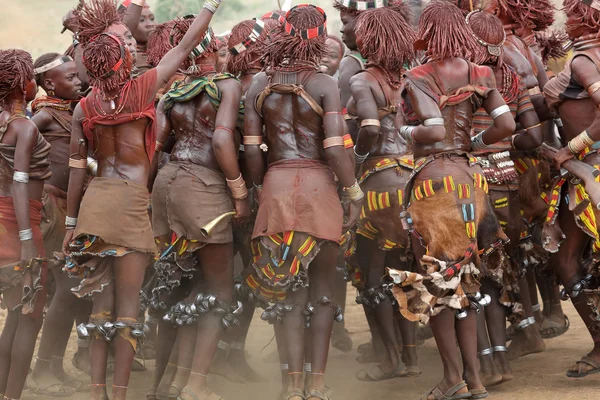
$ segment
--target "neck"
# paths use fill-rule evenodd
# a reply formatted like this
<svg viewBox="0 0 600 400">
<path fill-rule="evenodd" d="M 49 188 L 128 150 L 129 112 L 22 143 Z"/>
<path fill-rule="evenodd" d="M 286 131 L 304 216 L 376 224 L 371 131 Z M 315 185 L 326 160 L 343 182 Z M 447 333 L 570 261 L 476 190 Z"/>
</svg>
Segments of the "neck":
<svg viewBox="0 0 600 400">
<path fill-rule="evenodd" d="M 11 114 L 14 115 L 25 115 L 26 108 L 26 104 L 24 100 L 25 99 L 15 99 L 12 104 L 11 107 Z"/>
</svg>

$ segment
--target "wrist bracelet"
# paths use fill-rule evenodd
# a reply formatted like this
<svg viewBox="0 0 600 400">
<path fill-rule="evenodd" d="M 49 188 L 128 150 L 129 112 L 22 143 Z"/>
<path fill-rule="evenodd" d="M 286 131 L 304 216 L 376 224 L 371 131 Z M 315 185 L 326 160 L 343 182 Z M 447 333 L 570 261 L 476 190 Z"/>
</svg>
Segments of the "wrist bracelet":
<svg viewBox="0 0 600 400">
<path fill-rule="evenodd" d="M 18 171 L 14 171 L 13 177 L 13 181 L 15 182 L 22 183 L 28 183 L 29 181 L 29 173 L 20 172 Z"/>
<path fill-rule="evenodd" d="M 221 0 L 206 0 L 203 7 L 204 8 L 211 12 L 213 14 L 216 12 L 221 2 Z"/>
<path fill-rule="evenodd" d="M 586 148 L 594 144 L 594 140 L 588 134 L 587 130 L 585 130 L 566 144 L 570 151 L 574 154 L 578 154 Z"/>
<path fill-rule="evenodd" d="M 516 150 L 515 141 L 518 136 L 520 135 L 517 134 L 515 134 L 511 136 L 511 148 L 515 150 Z"/>
<path fill-rule="evenodd" d="M 472 149 L 475 150 L 482 150 L 490 146 L 484 143 L 483 138 L 483 133 L 487 131 L 484 130 L 475 136 L 471 138 Z"/>
<path fill-rule="evenodd" d="M 242 200 L 248 198 L 248 191 L 241 173 L 237 179 L 233 180 L 226 179 L 227 184 L 232 193 L 233 198 L 237 200 Z"/>
<path fill-rule="evenodd" d="M 444 126 L 444 118 L 440 117 L 438 118 L 429 118 L 423 121 L 423 125 L 427 127 L 432 126 Z"/>
<path fill-rule="evenodd" d="M 67 228 L 72 227 L 76 227 L 76 226 L 78 222 L 78 218 L 74 218 L 72 217 L 66 216 L 65 221 L 65 225 Z"/>
<path fill-rule="evenodd" d="M 405 125 L 401 127 L 400 126 L 399 132 L 401 137 L 405 139 L 408 142 L 412 142 L 414 141 L 413 132 L 416 127 L 414 126 Z"/>
<path fill-rule="evenodd" d="M 87 171 L 90 175 L 95 176 L 97 176 L 98 166 L 98 161 L 94 159 L 91 157 L 87 157 L 86 163 L 87 161 Z"/>
<path fill-rule="evenodd" d="M 357 154 L 356 150 L 356 146 L 354 146 L 354 148 L 355 160 L 357 164 L 361 164 L 368 158 L 369 154 L 369 152 L 363 155 Z"/>
<path fill-rule="evenodd" d="M 492 119 L 495 119 L 502 115 L 510 112 L 510 107 L 505 104 L 505 105 L 499 107 L 492 110 L 491 114 L 490 112 L 490 117 L 492 117 Z"/>
<path fill-rule="evenodd" d="M 357 181 L 355 181 L 355 182 L 352 186 L 346 187 L 343 188 L 343 191 L 347 193 L 348 197 L 351 201 L 356 201 L 360 200 L 364 198 L 364 194 Z"/>
<path fill-rule="evenodd" d="M 21 242 L 26 241 L 32 240 L 33 238 L 33 232 L 31 228 L 28 229 L 19 231 L 19 238 Z"/>
</svg>

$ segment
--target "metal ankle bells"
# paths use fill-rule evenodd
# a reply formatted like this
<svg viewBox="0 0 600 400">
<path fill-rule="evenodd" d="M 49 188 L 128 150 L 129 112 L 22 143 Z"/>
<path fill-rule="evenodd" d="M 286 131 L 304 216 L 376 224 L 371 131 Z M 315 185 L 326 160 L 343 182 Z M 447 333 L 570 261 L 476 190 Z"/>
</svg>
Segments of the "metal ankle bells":
<svg viewBox="0 0 600 400">
<path fill-rule="evenodd" d="M 199 293 L 191 304 L 180 302 L 175 305 L 171 309 L 163 318 L 163 320 L 172 322 L 179 326 L 190 325 L 199 321 L 202 316 L 211 313 L 221 317 L 221 323 L 224 329 L 228 329 L 234 325 L 239 325 L 239 321 L 236 317 L 240 315 L 243 311 L 243 306 L 241 302 L 237 300 L 237 304 L 232 306 L 225 302 L 220 300 L 214 294 L 206 295 Z"/>
<path fill-rule="evenodd" d="M 341 306 L 334 306 L 330 298 L 323 296 L 314 305 L 309 301 L 304 308 L 303 314 L 305 318 L 305 328 L 309 328 L 311 325 L 311 317 L 317 313 L 316 307 L 320 305 L 330 307 L 334 310 L 334 319 L 337 323 L 343 321 L 343 314 Z M 283 323 L 283 319 L 286 313 L 293 311 L 295 307 L 302 307 L 302 304 L 292 304 L 276 303 L 267 307 L 261 316 L 261 319 L 272 324 L 276 322 Z"/>
<path fill-rule="evenodd" d="M 589 287 L 591 282 L 594 278 L 592 274 L 588 274 L 578 282 L 573 285 L 572 289 L 568 290 L 565 286 L 560 292 L 560 300 L 565 301 L 576 298 L 580 295 L 581 291 Z"/>
<path fill-rule="evenodd" d="M 381 285 L 383 286 L 371 288 L 361 291 L 356 298 L 356 304 L 368 306 L 374 308 L 382 304 L 387 300 L 394 302 L 395 300 L 392 295 L 391 290 L 391 285 Z"/>
<path fill-rule="evenodd" d="M 476 294 L 466 296 L 470 299 L 470 307 L 475 309 L 476 313 L 480 313 L 482 308 L 490 304 L 491 302 L 491 297 L 487 294 L 483 295 L 479 292 L 474 293 Z M 468 314 L 468 308 L 464 308 L 459 310 L 455 311 L 456 319 L 461 320 L 467 318 Z"/>
<path fill-rule="evenodd" d="M 137 342 L 143 342 L 149 330 L 148 326 L 146 324 L 137 322 L 133 323 L 129 323 L 121 321 L 113 322 L 108 321 L 104 322 L 81 324 L 77 326 L 78 339 L 82 341 L 89 341 L 94 334 L 98 338 L 102 338 L 107 342 L 111 342 L 119 330 L 130 328 L 131 335 L 139 341 Z"/>
</svg>

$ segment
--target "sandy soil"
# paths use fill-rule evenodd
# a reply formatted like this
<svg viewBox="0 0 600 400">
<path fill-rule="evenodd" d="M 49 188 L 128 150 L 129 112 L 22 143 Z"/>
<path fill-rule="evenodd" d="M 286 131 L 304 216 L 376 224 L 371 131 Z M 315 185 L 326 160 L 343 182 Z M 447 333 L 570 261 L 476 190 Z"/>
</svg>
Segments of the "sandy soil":
<svg viewBox="0 0 600 400">
<path fill-rule="evenodd" d="M 585 354 L 592 346 L 588 335 L 570 303 L 565 304 L 565 309 L 572 322 L 570 331 L 561 337 L 547 341 L 548 349 L 545 353 L 527 356 L 512 363 L 516 379 L 503 385 L 489 389 L 493 399 L 502 400 L 524 399 L 537 400 L 590 400 L 600 398 L 600 375 L 577 380 L 567 378 L 564 373 L 568 365 Z M 433 340 L 429 340 L 419 350 L 420 365 L 424 374 L 417 378 L 399 378 L 389 381 L 376 383 L 360 382 L 354 376 L 357 370 L 363 367 L 355 361 L 356 351 L 346 354 L 334 349 L 330 353 L 329 374 L 327 384 L 334 389 L 333 398 L 337 400 L 368 400 L 398 398 L 405 399 L 417 399 L 440 380 L 442 369 L 440 360 Z M 257 315 L 254 321 L 247 346 L 250 362 L 262 375 L 268 378 L 268 382 L 261 384 L 232 384 L 219 377 L 210 377 L 210 383 L 213 389 L 227 400 L 239 399 L 248 400 L 276 399 L 280 389 L 278 363 L 263 361 L 275 348 L 274 342 L 261 352 L 270 341 L 273 335 L 273 330 L 269 325 L 260 321 Z M 353 303 L 354 291 L 349 289 L 346 322 L 355 346 L 369 340 L 366 322 L 359 307 Z M 145 392 L 151 380 L 153 362 L 148 362 L 149 371 L 132 375 L 130 399 L 145 399 Z M 65 367 L 74 374 L 70 361 L 75 344 L 75 334 L 69 344 L 69 351 L 65 358 Z M 25 392 L 22 399 L 52 399 Z M 74 400 L 83 400 L 89 397 L 85 394 L 76 394 Z M 0 326 L 4 319 L 3 313 L 0 317 Z"/>
</svg>

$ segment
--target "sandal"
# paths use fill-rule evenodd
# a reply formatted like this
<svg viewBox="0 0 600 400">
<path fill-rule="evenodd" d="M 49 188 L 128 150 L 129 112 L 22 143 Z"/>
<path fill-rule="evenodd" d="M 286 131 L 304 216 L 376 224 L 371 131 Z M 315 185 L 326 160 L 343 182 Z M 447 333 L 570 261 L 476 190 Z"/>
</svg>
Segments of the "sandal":
<svg viewBox="0 0 600 400">
<path fill-rule="evenodd" d="M 212 392 L 205 394 L 205 397 L 200 397 L 196 394 L 190 390 L 186 388 L 184 388 L 181 392 L 179 396 L 178 395 L 177 400 L 224 400 L 222 397 Z M 186 398 L 182 397 L 183 395 L 187 397 Z"/>
<path fill-rule="evenodd" d="M 288 391 L 281 396 L 281 400 L 289 400 L 294 397 L 300 397 L 301 399 L 305 399 L 303 390 L 298 389 L 292 389 Z"/>
<path fill-rule="evenodd" d="M 373 349 L 372 342 L 368 342 L 366 343 L 360 344 L 357 348 L 358 355 L 359 354 L 368 354 L 373 352 Z"/>
<path fill-rule="evenodd" d="M 76 389 L 65 384 L 61 382 L 54 383 L 47 386 L 43 387 L 36 382 L 31 373 L 26 377 L 26 388 L 32 391 L 33 393 L 51 397 L 71 397 L 76 393 Z"/>
<path fill-rule="evenodd" d="M 566 373 L 567 377 L 574 378 L 581 378 L 585 377 L 589 375 L 595 374 L 600 372 L 600 363 L 585 355 L 580 361 L 577 361 L 575 365 L 578 369 L 569 369 Z M 582 369 L 582 366 L 591 366 L 593 369 Z"/>
<path fill-rule="evenodd" d="M 421 400 L 427 400 L 430 395 L 434 396 L 436 400 L 454 400 L 467 399 L 471 397 L 471 392 L 462 393 L 461 395 L 456 393 L 467 386 L 466 381 L 462 381 L 448 389 L 444 394 L 437 386 L 426 394 Z"/>
<path fill-rule="evenodd" d="M 481 389 L 470 389 L 471 395 L 471 399 L 483 399 L 488 397 L 490 395 L 489 394 L 485 388 Z"/>
<path fill-rule="evenodd" d="M 320 400 L 331 400 L 331 398 L 325 393 L 321 391 L 312 389 L 308 392 L 306 398 L 307 400 L 311 398 L 316 398 Z"/>
<path fill-rule="evenodd" d="M 422 373 L 419 367 L 417 366 L 408 366 L 397 374 L 396 376 L 399 377 L 416 377 L 421 375 Z"/>
<path fill-rule="evenodd" d="M 381 367 L 382 366 L 378 364 L 372 366 L 367 370 L 359 370 L 356 374 L 356 379 L 363 381 L 380 381 L 392 379 L 398 376 L 404 371 L 405 367 L 401 364 L 395 369 L 391 371 L 386 373 Z"/>
<path fill-rule="evenodd" d="M 550 324 L 549 319 L 545 319 L 542 323 L 540 327 L 540 333 L 543 339 L 548 339 L 555 338 L 562 335 L 568 331 L 570 327 L 570 321 L 568 317 L 564 314 L 564 325 L 560 327 L 555 326 Z"/>
</svg>

